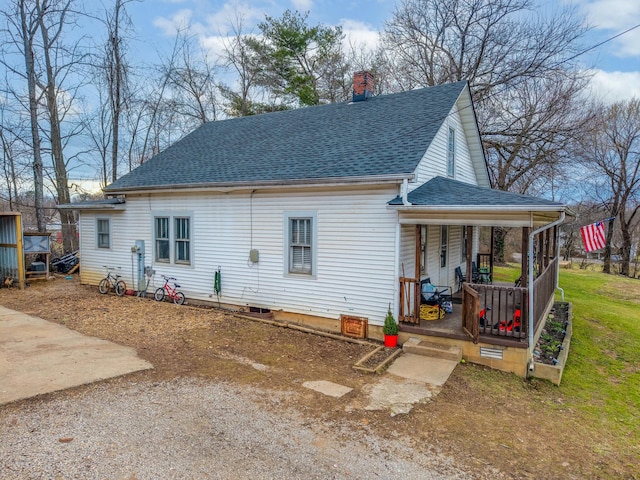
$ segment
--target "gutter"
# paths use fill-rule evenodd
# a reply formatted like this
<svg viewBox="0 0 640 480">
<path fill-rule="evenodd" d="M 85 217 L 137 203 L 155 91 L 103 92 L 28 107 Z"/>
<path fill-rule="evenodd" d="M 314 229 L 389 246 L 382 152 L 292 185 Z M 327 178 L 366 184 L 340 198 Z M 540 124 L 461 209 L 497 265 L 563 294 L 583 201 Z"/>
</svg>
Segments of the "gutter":
<svg viewBox="0 0 640 480">
<path fill-rule="evenodd" d="M 329 177 L 310 179 L 289 179 L 227 182 L 208 182 L 181 184 L 157 185 L 114 188 L 108 187 L 103 190 L 107 195 L 153 191 L 153 192 L 174 192 L 178 190 L 187 190 L 191 191 L 204 190 L 214 190 L 226 192 L 237 190 L 243 188 L 251 189 L 259 187 L 264 188 L 301 187 L 321 187 L 347 185 L 376 185 L 390 183 L 397 184 L 408 179 L 412 179 L 414 174 L 394 174 L 390 175 L 355 176 L 351 177 Z"/>
<path fill-rule="evenodd" d="M 497 210 L 511 212 L 531 211 L 542 212 L 557 212 L 564 206 L 559 204 L 555 205 L 465 205 L 419 205 L 408 203 L 404 204 L 404 196 L 402 205 L 387 205 L 387 208 L 408 212 L 418 212 L 431 211 L 435 212 L 442 211 L 464 212 L 487 211 L 495 212 Z"/>
<path fill-rule="evenodd" d="M 563 223 L 566 215 L 563 210 L 559 219 L 549 224 L 532 231 L 529 235 L 528 254 L 528 274 L 529 300 L 528 311 L 529 323 L 529 351 L 530 361 L 528 369 L 531 373 L 534 369 L 534 363 L 533 354 L 534 346 L 533 341 L 534 333 L 533 329 L 534 321 L 534 295 L 533 260 L 533 246 L 534 235 Z M 556 281 L 556 287 L 558 286 L 559 270 L 559 265 Z M 557 245 L 559 250 L 559 241 Z"/>
</svg>

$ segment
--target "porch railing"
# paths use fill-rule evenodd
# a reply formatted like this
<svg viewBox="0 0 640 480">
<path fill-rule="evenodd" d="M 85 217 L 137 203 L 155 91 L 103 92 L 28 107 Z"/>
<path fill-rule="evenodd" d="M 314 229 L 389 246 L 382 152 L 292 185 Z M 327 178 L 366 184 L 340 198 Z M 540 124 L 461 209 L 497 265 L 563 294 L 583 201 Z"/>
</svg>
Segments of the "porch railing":
<svg viewBox="0 0 640 480">
<path fill-rule="evenodd" d="M 420 284 L 418 280 L 414 278 L 404 277 L 400 277 L 400 304 L 398 321 L 408 323 L 419 324 L 420 292 Z"/>
<path fill-rule="evenodd" d="M 463 324 L 468 333 L 477 341 L 478 339 L 475 333 L 514 338 L 527 338 L 528 330 L 528 289 L 521 287 L 466 283 L 463 296 Z"/>
<path fill-rule="evenodd" d="M 534 279 L 534 331 L 537 331 L 538 327 L 543 320 L 546 309 L 553 297 L 555 292 L 557 274 L 559 266 L 559 257 L 552 259 L 543 271 Z"/>
</svg>

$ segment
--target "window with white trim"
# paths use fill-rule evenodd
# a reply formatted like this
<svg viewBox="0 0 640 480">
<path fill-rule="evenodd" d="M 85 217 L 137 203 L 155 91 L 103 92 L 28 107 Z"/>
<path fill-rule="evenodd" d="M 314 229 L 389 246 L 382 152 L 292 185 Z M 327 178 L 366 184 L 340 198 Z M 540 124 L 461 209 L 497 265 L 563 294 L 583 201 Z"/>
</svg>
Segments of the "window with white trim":
<svg viewBox="0 0 640 480">
<path fill-rule="evenodd" d="M 292 212 L 285 214 L 285 236 L 286 240 L 285 249 L 285 274 L 300 274 L 314 276 L 316 272 L 316 254 L 317 250 L 316 241 L 316 216 L 315 212 Z"/>
<path fill-rule="evenodd" d="M 453 128 L 449 128 L 448 141 L 447 172 L 448 177 L 454 177 L 455 169 L 455 131 Z"/>
<path fill-rule="evenodd" d="M 155 262 L 163 262 L 170 263 L 170 249 L 169 226 L 169 217 L 155 217 L 154 222 L 155 257 Z"/>
<path fill-rule="evenodd" d="M 310 274 L 312 271 L 312 255 L 311 232 L 311 218 L 290 218 L 290 244 L 289 271 L 292 273 L 303 273 Z"/>
<path fill-rule="evenodd" d="M 189 217 L 174 217 L 175 231 L 175 263 L 183 263 L 190 264 L 190 242 L 189 221 Z"/>
<path fill-rule="evenodd" d="M 96 223 L 96 239 L 98 248 L 108 249 L 111 247 L 110 242 L 110 218 L 97 218 Z"/>
<path fill-rule="evenodd" d="M 153 217 L 154 251 L 154 260 L 159 263 L 191 264 L 192 239 L 191 232 L 191 216 L 181 214 L 176 216 L 166 215 L 157 215 Z"/>
</svg>

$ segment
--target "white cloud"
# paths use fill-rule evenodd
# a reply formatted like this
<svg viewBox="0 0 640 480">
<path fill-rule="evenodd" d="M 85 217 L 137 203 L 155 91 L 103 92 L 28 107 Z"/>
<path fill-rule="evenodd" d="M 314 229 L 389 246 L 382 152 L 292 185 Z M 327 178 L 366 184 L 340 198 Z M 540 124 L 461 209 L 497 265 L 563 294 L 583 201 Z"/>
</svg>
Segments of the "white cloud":
<svg viewBox="0 0 640 480">
<path fill-rule="evenodd" d="M 207 30 L 209 34 L 218 35 L 224 35 L 230 33 L 236 27 L 238 22 L 242 22 L 243 30 L 252 27 L 258 22 L 264 20 L 265 14 L 263 10 L 253 7 L 246 3 L 234 1 L 225 4 L 215 13 L 207 15 L 206 20 Z"/>
<path fill-rule="evenodd" d="M 313 5 L 313 1 L 311 0 L 292 0 L 291 2 L 294 9 L 299 11 L 302 12 L 310 11 Z"/>
<path fill-rule="evenodd" d="M 601 30 L 605 31 L 612 36 L 620 33 L 632 27 L 637 24 L 640 17 L 640 2 L 636 0 L 577 0 L 576 4 L 580 6 L 585 13 L 588 22 L 596 30 Z M 636 29 L 617 38 L 611 44 L 616 47 L 611 50 L 612 54 L 619 57 L 628 57 L 640 55 L 640 29 Z"/>
<path fill-rule="evenodd" d="M 343 29 L 345 36 L 345 47 L 349 48 L 352 46 L 366 49 L 372 52 L 378 46 L 380 39 L 379 32 L 370 25 L 356 20 L 346 19 L 341 19 L 340 23 Z"/>
<path fill-rule="evenodd" d="M 597 98 L 609 103 L 629 99 L 632 97 L 640 98 L 640 72 L 621 72 L 619 71 L 609 72 L 601 70 L 595 70 L 590 86 L 592 92 Z"/>
<path fill-rule="evenodd" d="M 600 29 L 610 29 L 614 30 L 632 26 L 640 15 L 640 3 L 636 0 L 597 0 L 582 4 L 587 14 L 589 22 Z"/>
<path fill-rule="evenodd" d="M 191 9 L 181 9 L 169 18 L 163 17 L 156 17 L 153 21 L 153 25 L 161 29 L 164 35 L 169 36 L 175 35 L 178 30 L 183 30 L 190 26 L 193 13 Z"/>
</svg>

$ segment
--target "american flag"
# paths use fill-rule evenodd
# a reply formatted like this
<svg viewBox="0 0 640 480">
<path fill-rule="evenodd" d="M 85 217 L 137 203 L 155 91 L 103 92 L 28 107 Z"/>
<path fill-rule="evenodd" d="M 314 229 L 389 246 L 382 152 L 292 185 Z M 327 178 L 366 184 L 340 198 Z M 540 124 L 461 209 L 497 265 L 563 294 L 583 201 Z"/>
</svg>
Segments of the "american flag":
<svg viewBox="0 0 640 480">
<path fill-rule="evenodd" d="M 604 248 L 606 243 L 605 238 L 604 224 L 602 220 L 589 225 L 581 227 L 581 235 L 586 252 L 590 252 Z"/>
</svg>

